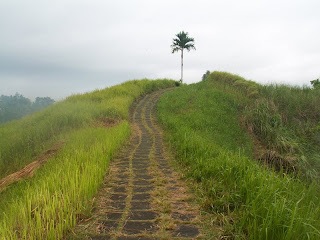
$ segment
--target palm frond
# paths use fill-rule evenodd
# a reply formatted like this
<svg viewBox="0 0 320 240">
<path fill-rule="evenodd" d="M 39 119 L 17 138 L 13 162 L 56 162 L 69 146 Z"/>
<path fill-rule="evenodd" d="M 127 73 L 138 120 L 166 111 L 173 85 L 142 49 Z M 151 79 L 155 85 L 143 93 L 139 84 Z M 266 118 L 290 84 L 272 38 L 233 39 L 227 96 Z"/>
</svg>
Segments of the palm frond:
<svg viewBox="0 0 320 240">
<path fill-rule="evenodd" d="M 181 48 L 176 46 L 171 45 L 172 49 L 172 53 L 176 52 L 180 50 L 181 50 Z"/>
<path fill-rule="evenodd" d="M 192 49 L 196 50 L 196 49 L 193 43 L 188 43 L 190 44 L 186 44 L 184 48 L 189 51 Z"/>
<path fill-rule="evenodd" d="M 178 37 L 173 39 L 173 43 L 171 46 L 172 50 L 172 54 L 173 53 L 177 51 L 185 49 L 189 51 L 192 49 L 196 49 L 194 45 L 194 38 L 189 37 L 187 32 L 182 31 L 175 35 Z"/>
</svg>

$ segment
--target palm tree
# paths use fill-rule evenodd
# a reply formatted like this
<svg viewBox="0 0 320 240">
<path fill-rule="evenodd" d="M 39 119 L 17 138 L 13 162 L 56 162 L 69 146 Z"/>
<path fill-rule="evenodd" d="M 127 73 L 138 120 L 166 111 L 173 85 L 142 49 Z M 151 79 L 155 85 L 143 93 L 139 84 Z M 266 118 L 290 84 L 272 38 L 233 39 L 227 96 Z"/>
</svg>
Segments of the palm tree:
<svg viewBox="0 0 320 240">
<path fill-rule="evenodd" d="M 179 51 L 181 51 L 181 78 L 180 80 L 182 84 L 183 78 L 183 53 L 184 49 L 188 50 L 189 51 L 192 49 L 196 50 L 196 49 L 194 45 L 194 39 L 189 37 L 187 32 L 182 31 L 175 35 L 178 37 L 173 39 L 173 44 L 171 45 L 172 51 L 172 53 Z"/>
</svg>

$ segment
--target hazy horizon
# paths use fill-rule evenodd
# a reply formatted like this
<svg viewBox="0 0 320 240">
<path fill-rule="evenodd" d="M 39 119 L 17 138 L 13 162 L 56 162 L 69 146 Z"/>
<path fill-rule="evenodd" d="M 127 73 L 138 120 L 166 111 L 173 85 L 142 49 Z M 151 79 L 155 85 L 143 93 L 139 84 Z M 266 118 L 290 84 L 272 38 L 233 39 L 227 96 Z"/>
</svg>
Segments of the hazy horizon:
<svg viewBox="0 0 320 240">
<path fill-rule="evenodd" d="M 320 24 L 320 2 L 316 0 L 270 1 L 237 0 L 219 1 L 202 0 L 195 2 L 178 0 L 150 1 L 143 0 L 131 1 L 77 1 L 73 0 L 48 2 L 37 0 L 25 2 L 14 0 L 1 0 L 0 5 L 0 28 L 1 32 L 0 47 L 0 95 L 13 95 L 17 92 L 29 98 L 46 96 L 59 100 L 70 95 L 100 89 L 134 79 L 151 78 L 170 78 L 178 80 L 180 76 L 180 53 L 171 54 L 170 46 L 176 33 L 183 30 L 195 39 L 196 51 L 186 52 L 184 60 L 184 79 L 186 83 L 193 83 L 201 80 L 202 75 L 207 71 L 227 71 L 260 83 L 281 83 L 293 85 L 310 85 L 310 81 L 319 77 L 320 48 L 319 44 L 320 38 L 318 31 Z"/>
</svg>

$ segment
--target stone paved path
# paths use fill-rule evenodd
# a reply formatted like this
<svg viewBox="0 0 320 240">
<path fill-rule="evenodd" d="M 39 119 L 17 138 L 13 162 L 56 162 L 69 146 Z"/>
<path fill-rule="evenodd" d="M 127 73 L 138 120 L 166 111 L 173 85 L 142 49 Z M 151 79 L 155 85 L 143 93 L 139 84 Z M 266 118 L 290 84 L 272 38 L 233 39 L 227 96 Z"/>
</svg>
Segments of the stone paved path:
<svg viewBox="0 0 320 240">
<path fill-rule="evenodd" d="M 146 96 L 135 103 L 131 108 L 130 120 L 134 129 L 130 143 L 124 148 L 117 158 L 112 160 L 110 167 L 110 172 L 106 178 L 103 186 L 100 190 L 96 200 L 96 207 L 91 218 L 80 223 L 73 234 L 73 239 L 101 239 L 124 240 L 139 239 L 143 240 L 152 239 L 203 239 L 199 225 L 199 209 L 189 201 L 192 197 L 187 191 L 185 183 L 179 179 L 178 175 L 171 167 L 163 145 L 161 132 L 156 123 L 155 105 L 161 96 L 167 90 L 162 90 Z"/>
</svg>

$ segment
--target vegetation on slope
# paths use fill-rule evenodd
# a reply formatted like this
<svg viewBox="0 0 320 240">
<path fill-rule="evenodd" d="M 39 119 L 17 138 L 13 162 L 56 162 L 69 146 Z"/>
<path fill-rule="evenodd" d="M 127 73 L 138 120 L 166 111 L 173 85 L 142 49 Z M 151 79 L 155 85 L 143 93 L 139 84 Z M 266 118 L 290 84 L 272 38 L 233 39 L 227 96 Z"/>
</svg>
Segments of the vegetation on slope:
<svg viewBox="0 0 320 240">
<path fill-rule="evenodd" d="M 293 87 L 282 85 L 273 85 L 263 86 L 251 81 L 246 80 L 238 76 L 221 72 L 213 72 L 206 81 L 210 86 L 224 91 L 230 98 L 235 100 L 238 108 L 241 112 L 242 123 L 260 142 L 260 148 L 256 157 L 275 167 L 279 170 L 281 167 L 285 171 L 298 173 L 311 180 L 319 178 L 320 164 L 320 91 L 317 89 Z"/>
<path fill-rule="evenodd" d="M 241 115 L 241 104 L 250 103 L 251 99 L 258 95 L 258 86 L 253 82 L 238 82 L 239 87 L 235 88 L 223 83 L 218 86 L 220 82 L 204 81 L 203 82 L 179 88 L 164 95 L 158 106 L 160 120 L 166 130 L 166 139 L 176 154 L 177 160 L 186 167 L 188 176 L 198 182 L 201 192 L 204 207 L 217 214 L 216 224 L 223 226 L 225 230 L 224 235 L 231 238 L 242 239 L 320 239 L 320 233 L 318 228 L 320 224 L 319 187 L 317 183 L 308 184 L 297 178 L 286 174 L 280 174 L 264 167 L 258 162 L 252 159 L 253 153 L 253 144 L 249 136 L 239 123 Z M 234 75 L 222 73 L 226 77 L 230 78 Z M 211 77 L 215 75 L 220 73 L 213 73 Z"/>
<path fill-rule="evenodd" d="M 1 211 L 0 224 L 0 239 L 61 239 L 66 230 L 75 225 L 77 217 L 83 215 L 90 210 L 92 206 L 91 201 L 102 181 L 113 153 L 123 144 L 130 133 L 130 129 L 127 122 L 123 122 L 119 126 L 109 129 L 87 127 L 76 131 L 70 134 L 66 139 L 67 143 L 57 157 L 52 159 L 38 171 L 32 179 L 25 182 L 20 182 L 11 187 L 1 194 L 0 211 Z"/>
<path fill-rule="evenodd" d="M 91 206 L 91 200 L 102 181 L 108 167 L 109 161 L 115 152 L 126 140 L 130 133 L 130 128 L 127 121 L 129 108 L 132 102 L 141 95 L 162 88 L 174 86 L 174 81 L 166 80 L 151 81 L 147 80 L 131 81 L 120 85 L 86 94 L 71 96 L 66 100 L 22 120 L 2 125 L 0 129 L 2 136 L 6 141 L 0 144 L 2 164 L 9 164 L 7 171 L 16 169 L 15 164 L 25 165 L 35 155 L 40 153 L 44 146 L 38 147 L 43 142 L 48 144 L 58 139 L 63 139 L 65 144 L 62 150 L 44 166 L 38 170 L 33 178 L 13 185 L 0 194 L 0 239 L 61 239 L 66 231 L 76 223 L 77 218 L 90 210 Z M 101 118 L 116 118 L 124 120 L 118 125 L 108 129 L 96 126 L 95 122 Z M 24 159 L 23 163 L 19 163 L 19 158 Z M 10 157 L 10 153 L 16 154 Z"/>
<path fill-rule="evenodd" d="M 85 94 L 72 96 L 61 102 L 56 103 L 41 111 L 28 116 L 21 120 L 7 123 L 0 125 L 0 179 L 7 175 L 20 169 L 29 163 L 47 149 L 58 140 L 62 138 L 64 134 L 72 130 L 91 125 L 95 120 L 107 117 L 111 118 L 128 119 L 128 108 L 134 100 L 141 95 L 164 87 L 173 86 L 174 82 L 169 80 L 161 81 L 155 81 L 143 80 L 141 81 L 132 81 L 119 85 Z"/>
</svg>

